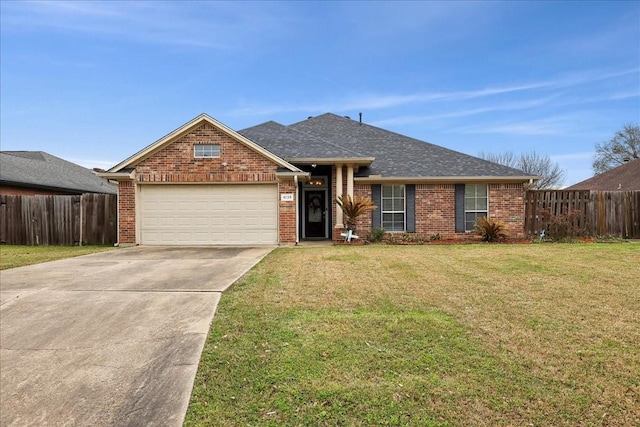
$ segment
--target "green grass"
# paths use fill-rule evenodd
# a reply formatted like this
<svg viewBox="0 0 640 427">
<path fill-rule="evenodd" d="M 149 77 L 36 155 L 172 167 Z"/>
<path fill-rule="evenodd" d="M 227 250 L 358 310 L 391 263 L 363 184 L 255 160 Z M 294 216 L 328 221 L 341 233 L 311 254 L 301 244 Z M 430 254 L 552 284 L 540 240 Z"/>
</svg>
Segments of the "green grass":
<svg viewBox="0 0 640 427">
<path fill-rule="evenodd" d="M 223 295 L 199 367 L 185 425 L 299 426 L 527 426 L 632 426 L 640 423 L 640 245 L 556 244 L 542 245 L 378 246 L 299 248 L 277 249 Z"/>
<path fill-rule="evenodd" d="M 114 249 L 112 246 L 32 246 L 6 245 L 2 245 L 0 248 L 0 270 L 12 268 L 56 260 L 99 252 Z"/>
</svg>

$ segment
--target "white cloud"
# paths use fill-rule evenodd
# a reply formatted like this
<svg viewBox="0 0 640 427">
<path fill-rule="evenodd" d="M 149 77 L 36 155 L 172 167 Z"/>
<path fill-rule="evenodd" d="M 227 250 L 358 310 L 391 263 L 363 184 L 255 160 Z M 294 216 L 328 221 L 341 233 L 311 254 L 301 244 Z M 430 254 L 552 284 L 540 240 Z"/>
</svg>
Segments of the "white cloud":
<svg viewBox="0 0 640 427">
<path fill-rule="evenodd" d="M 511 85 L 493 86 L 471 90 L 458 91 L 424 92 L 401 94 L 364 93 L 347 95 L 343 98 L 311 104 L 307 103 L 293 104 L 246 105 L 231 112 L 233 116 L 262 115 L 271 115 L 303 111 L 309 113 L 332 111 L 376 110 L 396 108 L 412 105 L 451 103 L 476 100 L 481 101 L 486 99 L 489 103 L 485 106 L 471 108 L 464 106 L 459 110 L 446 112 L 435 115 L 426 113 L 387 119 L 376 123 L 380 125 L 403 124 L 432 119 L 460 117 L 495 111 L 517 110 L 544 106 L 557 99 L 556 106 L 562 106 L 607 100 L 617 100 L 638 96 L 638 92 L 629 92 L 625 91 L 601 95 L 592 99 L 583 99 L 562 94 L 558 90 L 600 81 L 619 78 L 627 75 L 640 74 L 640 68 L 615 71 L 590 70 L 585 72 L 566 74 L 547 80 L 526 82 Z M 524 99 L 522 94 L 526 92 L 536 93 L 536 91 L 546 96 L 528 100 Z M 519 100 L 510 102 L 500 101 L 498 96 L 518 95 Z"/>
<path fill-rule="evenodd" d="M 455 131 L 460 133 L 483 134 L 527 135 L 531 136 L 550 135 L 567 135 L 567 120 L 563 117 L 553 117 L 544 119 L 515 122 L 500 123 L 484 125 L 469 126 L 455 129 Z"/>
</svg>

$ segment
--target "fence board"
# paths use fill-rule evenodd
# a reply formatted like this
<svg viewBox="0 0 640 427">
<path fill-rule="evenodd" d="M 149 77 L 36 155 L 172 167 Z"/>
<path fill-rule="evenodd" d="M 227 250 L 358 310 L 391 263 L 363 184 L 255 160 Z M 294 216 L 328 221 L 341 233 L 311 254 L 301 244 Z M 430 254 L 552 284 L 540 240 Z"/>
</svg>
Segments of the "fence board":
<svg viewBox="0 0 640 427">
<path fill-rule="evenodd" d="M 547 230 L 552 217 L 564 217 L 574 230 L 579 230 L 580 234 L 591 236 L 614 236 L 626 238 L 640 238 L 640 191 L 599 191 L 533 190 L 527 192 L 525 196 L 525 231 L 532 235 L 539 235 L 542 230 Z"/>
<path fill-rule="evenodd" d="M 0 243 L 20 245 L 79 245 L 90 244 L 107 245 L 115 243 L 117 238 L 117 199 L 116 195 L 98 194 L 70 195 L 48 195 L 26 196 L 0 195 Z"/>
</svg>

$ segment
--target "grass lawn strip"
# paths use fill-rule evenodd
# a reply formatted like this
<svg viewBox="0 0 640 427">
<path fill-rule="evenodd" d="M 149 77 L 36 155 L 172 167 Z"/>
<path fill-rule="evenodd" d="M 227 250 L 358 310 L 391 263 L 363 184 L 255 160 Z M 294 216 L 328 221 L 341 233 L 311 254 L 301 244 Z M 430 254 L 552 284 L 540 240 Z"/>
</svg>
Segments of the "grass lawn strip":
<svg viewBox="0 0 640 427">
<path fill-rule="evenodd" d="M 384 246 L 277 249 L 222 297 L 201 362 L 185 425 L 425 425 L 429 426 L 500 425 L 637 425 L 640 420 L 640 319 L 637 311 L 640 306 L 640 252 L 637 245 L 489 245 L 392 247 Z"/>
<path fill-rule="evenodd" d="M 35 264 L 99 252 L 114 249 L 112 246 L 31 246 L 9 245 L 0 245 L 0 270 Z"/>
</svg>

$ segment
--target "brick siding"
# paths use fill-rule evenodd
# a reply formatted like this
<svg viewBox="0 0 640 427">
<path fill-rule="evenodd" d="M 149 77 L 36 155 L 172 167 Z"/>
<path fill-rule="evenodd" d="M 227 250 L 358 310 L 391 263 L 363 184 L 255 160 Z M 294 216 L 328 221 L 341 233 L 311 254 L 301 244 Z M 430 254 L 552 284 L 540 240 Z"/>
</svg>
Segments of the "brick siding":
<svg viewBox="0 0 640 427">
<path fill-rule="evenodd" d="M 213 126 L 205 123 L 141 162 L 136 167 L 136 181 L 141 183 L 148 182 L 182 182 L 191 183 L 214 182 L 275 182 L 277 165 L 273 162 L 247 147 Z M 220 158 L 194 158 L 194 144 L 220 144 Z"/>
<path fill-rule="evenodd" d="M 280 181 L 278 190 L 279 210 L 279 243 L 296 243 L 296 205 L 298 202 L 298 195 L 295 184 L 294 179 L 290 179 Z M 294 201 L 282 201 L 280 195 L 285 194 L 294 194 Z"/>
<path fill-rule="evenodd" d="M 131 181 L 121 181 L 118 185 L 118 242 L 121 244 L 132 244 L 136 243 L 136 232 L 135 209 L 135 184 Z"/>
<path fill-rule="evenodd" d="M 244 145 L 209 123 L 203 123 L 136 165 L 135 182 L 119 182 L 119 243 L 136 243 L 135 216 L 135 184 L 164 182 L 169 183 L 276 183 L 277 164 Z M 279 202 L 279 239 L 283 243 L 295 242 L 295 202 Z M 216 158 L 194 158 L 194 144 L 220 144 L 220 156 Z M 279 193 L 295 193 L 293 180 L 287 180 L 279 183 Z"/>
<path fill-rule="evenodd" d="M 416 233 L 426 240 L 433 236 L 439 234 L 444 238 L 453 238 L 456 236 L 455 229 L 455 184 L 417 184 L 415 193 L 416 203 L 415 211 L 416 219 Z"/>
<path fill-rule="evenodd" d="M 415 208 L 416 230 L 415 234 L 426 240 L 438 234 L 444 239 L 463 239 L 468 237 L 468 233 L 455 233 L 455 184 L 415 184 L 415 195 L 416 203 Z M 504 221 L 508 225 L 509 235 L 514 238 L 524 238 L 524 190 L 522 184 L 489 184 L 489 217 Z M 365 237 L 371 230 L 371 214 L 360 216 L 357 222 L 356 228 L 358 235 Z M 361 197 L 371 197 L 371 184 L 356 184 L 354 188 L 354 195 Z M 334 240 L 340 239 L 338 229 L 335 229 Z"/>
<path fill-rule="evenodd" d="M 523 184 L 491 184 L 489 187 L 489 217 L 502 220 L 507 224 L 509 236 L 513 238 L 521 238 L 525 237 L 524 224 L 524 189 Z"/>
</svg>

